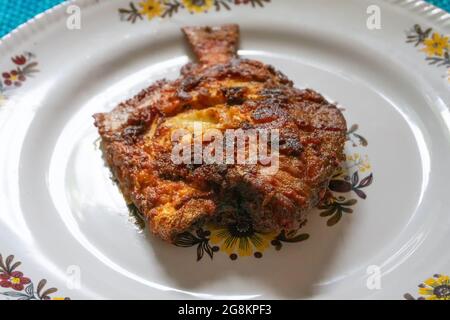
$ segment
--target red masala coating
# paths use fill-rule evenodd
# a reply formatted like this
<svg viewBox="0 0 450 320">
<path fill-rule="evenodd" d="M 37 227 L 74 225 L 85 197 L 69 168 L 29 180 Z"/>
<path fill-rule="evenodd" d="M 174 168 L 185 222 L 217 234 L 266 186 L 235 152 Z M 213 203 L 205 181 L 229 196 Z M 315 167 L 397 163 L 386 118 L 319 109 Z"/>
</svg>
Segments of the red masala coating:
<svg viewBox="0 0 450 320">
<path fill-rule="evenodd" d="M 150 230 L 164 240 L 173 241 L 175 237 L 193 226 L 212 220 L 223 225 L 241 219 L 251 221 L 254 229 L 260 232 L 276 231 L 295 228 L 305 217 L 307 210 L 315 206 L 323 195 L 331 176 L 345 158 L 343 152 L 347 129 L 344 117 L 335 105 L 328 102 L 318 93 L 310 89 L 302 90 L 295 88 L 289 79 L 271 66 L 256 61 L 238 58 L 236 54 L 239 32 L 238 25 L 226 25 L 219 27 L 189 27 L 183 29 L 198 58 L 199 63 L 190 63 L 182 68 L 180 77 L 174 81 L 159 81 L 133 98 L 119 105 L 113 111 L 94 115 L 102 140 L 102 147 L 108 164 L 112 170 L 127 200 L 133 203 L 147 219 Z M 205 165 L 176 165 L 171 160 L 172 144 L 170 139 L 172 131 L 183 127 L 189 130 L 194 122 L 200 122 L 204 125 L 223 131 L 227 129 L 278 129 L 280 133 L 280 156 L 278 173 L 272 175 L 262 174 L 262 165 Z"/>
</svg>

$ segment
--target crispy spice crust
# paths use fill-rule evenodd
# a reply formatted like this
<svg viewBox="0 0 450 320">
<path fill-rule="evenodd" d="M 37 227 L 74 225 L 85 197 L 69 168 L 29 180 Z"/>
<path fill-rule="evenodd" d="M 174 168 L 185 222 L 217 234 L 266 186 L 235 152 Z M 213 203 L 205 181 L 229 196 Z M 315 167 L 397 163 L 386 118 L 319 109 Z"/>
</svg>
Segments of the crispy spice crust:
<svg viewBox="0 0 450 320">
<path fill-rule="evenodd" d="M 238 219 L 251 219 L 254 229 L 262 232 L 294 228 L 298 222 L 304 220 L 306 211 L 317 204 L 324 192 L 331 176 L 344 158 L 343 150 L 346 137 L 346 122 L 339 109 L 313 90 L 297 90 L 288 78 L 272 67 L 257 61 L 240 59 L 235 56 L 238 40 L 238 27 L 233 24 L 221 27 L 196 27 L 183 29 L 199 59 L 200 63 L 190 63 L 182 68 L 180 77 L 174 81 L 159 81 L 133 98 L 117 106 L 112 112 L 97 114 L 93 117 L 102 139 L 102 147 L 107 161 L 128 201 L 133 203 L 148 220 L 150 230 L 165 240 L 172 241 L 176 235 L 196 224 L 213 219 L 218 223 L 226 223 Z M 171 160 L 172 144 L 170 140 L 172 131 L 179 128 L 188 129 L 196 121 L 220 130 L 243 128 L 280 129 L 280 170 L 274 175 L 261 174 L 261 165 L 175 165 Z"/>
</svg>

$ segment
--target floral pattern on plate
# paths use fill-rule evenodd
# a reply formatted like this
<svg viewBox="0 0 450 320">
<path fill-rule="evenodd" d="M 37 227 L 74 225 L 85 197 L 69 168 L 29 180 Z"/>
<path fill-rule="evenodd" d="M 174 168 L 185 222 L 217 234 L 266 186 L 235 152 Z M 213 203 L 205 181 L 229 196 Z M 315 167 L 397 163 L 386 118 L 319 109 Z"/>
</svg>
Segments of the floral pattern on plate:
<svg viewBox="0 0 450 320">
<path fill-rule="evenodd" d="M 206 13 L 213 9 L 217 11 L 226 10 L 230 10 L 235 6 L 245 5 L 253 7 L 262 7 L 271 1 L 269 0 L 142 0 L 135 2 L 131 1 L 128 8 L 120 8 L 119 13 L 122 21 L 125 21 L 133 23 L 144 20 L 144 18 L 151 20 L 155 18 L 169 18 L 183 10 L 184 10 L 192 14 L 202 13 Z"/>
<path fill-rule="evenodd" d="M 426 56 L 425 60 L 431 65 L 438 67 L 447 69 L 447 73 L 446 77 L 450 83 L 450 47 L 449 36 L 434 32 L 432 28 L 424 28 L 416 23 L 407 33 L 406 43 L 413 43 L 415 47 L 420 47 L 420 49 Z"/>
<path fill-rule="evenodd" d="M 373 175 L 370 171 L 371 167 L 367 153 L 362 155 L 360 149 L 368 146 L 368 141 L 356 131 L 360 128 L 355 124 L 350 127 L 346 137 L 352 148 L 350 153 L 348 153 L 346 161 L 333 176 L 328 187 L 328 191 L 323 200 L 318 206 L 321 211 L 319 216 L 328 218 L 327 225 L 332 226 L 336 224 L 340 221 L 344 214 L 350 214 L 354 212 L 351 207 L 357 205 L 358 198 L 363 200 L 367 198 L 364 189 L 371 185 L 373 181 Z"/>
<path fill-rule="evenodd" d="M 416 299 L 418 300 L 450 300 L 450 277 L 446 275 L 436 274 L 432 277 L 427 279 L 418 285 L 418 294 L 420 296 Z M 405 299 L 410 300 L 416 300 L 412 295 L 407 292 L 404 296 Z"/>
<path fill-rule="evenodd" d="M 29 52 L 23 52 L 25 53 L 12 57 L 11 59 L 13 66 L 7 70 L 1 72 L 0 85 L 0 106 L 2 106 L 8 99 L 13 91 L 20 87 L 30 78 L 34 76 L 39 70 L 37 69 L 38 63 L 34 54 Z"/>
<path fill-rule="evenodd" d="M 47 283 L 47 279 L 42 279 L 36 284 L 28 277 L 24 276 L 24 272 L 18 271 L 18 267 L 21 265 L 21 261 L 15 261 L 13 255 L 7 256 L 5 260 L 0 253 L 0 294 L 11 299 L 24 300 L 68 300 L 69 298 L 54 297 L 53 294 L 57 292 L 57 288 L 50 288 L 44 289 Z"/>
<path fill-rule="evenodd" d="M 309 239 L 310 235 L 302 230 L 307 221 L 302 222 L 297 230 L 285 231 L 278 233 L 270 233 L 266 234 L 257 232 L 253 229 L 251 221 L 241 221 L 225 226 L 218 226 L 208 225 L 199 229 L 182 233 L 175 240 L 175 245 L 181 247 L 197 247 L 197 262 L 206 255 L 213 259 L 215 253 L 221 252 L 227 254 L 231 260 L 235 260 L 239 257 L 249 257 L 262 258 L 264 251 L 273 248 L 278 251 L 282 249 L 284 244 L 298 243 Z M 331 180 L 326 194 L 323 200 L 318 206 L 320 216 L 328 218 L 326 224 L 333 227 L 342 219 L 344 215 L 353 213 L 353 208 L 359 200 L 364 200 L 368 197 L 365 190 L 374 182 L 368 155 L 363 152 L 368 145 L 368 141 L 358 132 L 358 124 L 353 124 L 347 134 L 347 160 L 334 175 Z"/>
</svg>

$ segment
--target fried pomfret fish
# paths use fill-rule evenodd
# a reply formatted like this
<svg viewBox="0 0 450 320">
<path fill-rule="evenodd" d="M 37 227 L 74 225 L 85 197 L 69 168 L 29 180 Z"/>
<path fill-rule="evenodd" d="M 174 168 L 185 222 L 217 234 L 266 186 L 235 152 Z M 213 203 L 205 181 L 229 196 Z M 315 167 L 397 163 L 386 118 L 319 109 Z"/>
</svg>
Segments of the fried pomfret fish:
<svg viewBox="0 0 450 320">
<path fill-rule="evenodd" d="M 329 103 L 321 94 L 309 89 L 297 89 L 287 77 L 273 67 L 258 61 L 238 58 L 239 27 L 235 25 L 224 25 L 216 27 L 186 27 L 182 29 L 196 56 L 198 61 L 189 63 L 182 68 L 180 77 L 174 81 L 160 80 L 131 99 L 122 103 L 109 113 L 101 113 L 93 115 L 101 137 L 101 145 L 107 163 L 111 169 L 127 201 L 135 205 L 148 222 L 149 230 L 166 241 L 173 242 L 176 236 L 193 227 L 208 222 L 226 224 L 242 220 L 251 223 L 253 229 L 260 232 L 270 232 L 293 229 L 305 219 L 307 211 L 318 204 L 325 192 L 331 176 L 345 158 L 344 149 L 347 128 L 345 119 L 336 105 Z M 266 165 L 259 164 L 175 163 L 172 158 L 174 143 L 172 137 L 175 130 L 183 129 L 192 132 L 194 124 L 201 124 L 204 129 L 213 129 L 222 132 L 231 129 L 277 130 L 279 135 L 278 170 L 274 173 L 268 174 L 260 169 Z"/>
</svg>

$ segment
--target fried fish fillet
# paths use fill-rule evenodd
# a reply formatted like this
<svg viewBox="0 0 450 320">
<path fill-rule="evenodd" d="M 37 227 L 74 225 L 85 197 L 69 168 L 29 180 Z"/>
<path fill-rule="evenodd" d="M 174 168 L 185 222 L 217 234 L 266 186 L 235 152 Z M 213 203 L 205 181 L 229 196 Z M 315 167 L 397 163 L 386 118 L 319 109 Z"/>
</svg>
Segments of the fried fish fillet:
<svg viewBox="0 0 450 320">
<path fill-rule="evenodd" d="M 187 27 L 182 29 L 199 60 L 182 67 L 180 78 L 173 81 L 160 80 L 128 101 L 122 103 L 109 113 L 99 113 L 94 116 L 102 141 L 102 148 L 106 161 L 116 178 L 127 201 L 134 204 L 147 220 L 150 230 L 163 239 L 170 242 L 179 234 L 194 226 L 210 221 L 221 224 L 225 224 L 244 219 L 251 222 L 254 230 L 261 232 L 270 232 L 294 228 L 303 221 L 308 210 L 316 205 L 324 194 L 331 176 L 345 158 L 343 150 L 346 137 L 346 122 L 340 110 L 315 91 L 297 89 L 287 77 L 273 67 L 257 61 L 238 58 L 239 27 L 235 25 L 224 25 L 217 27 Z M 203 128 L 224 131 L 228 129 L 278 129 L 280 138 L 279 157 L 279 170 L 274 174 L 264 174 L 260 164 L 175 164 L 171 158 L 173 147 L 171 136 L 175 129 L 191 130 L 195 123 L 201 123 Z"/>
</svg>

